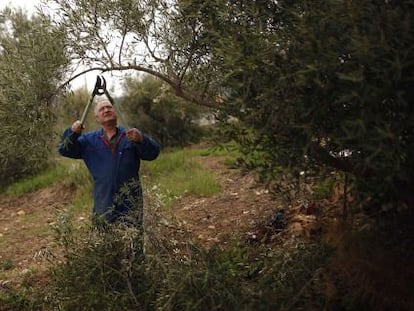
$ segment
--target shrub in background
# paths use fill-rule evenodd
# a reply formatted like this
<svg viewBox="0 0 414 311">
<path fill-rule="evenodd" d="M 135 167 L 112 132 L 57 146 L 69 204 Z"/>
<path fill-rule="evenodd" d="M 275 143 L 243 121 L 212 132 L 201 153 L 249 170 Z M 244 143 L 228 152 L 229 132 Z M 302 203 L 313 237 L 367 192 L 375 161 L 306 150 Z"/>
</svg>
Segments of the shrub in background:
<svg viewBox="0 0 414 311">
<path fill-rule="evenodd" d="M 159 80 L 150 76 L 145 76 L 141 79 L 127 79 L 124 86 L 126 93 L 125 97 L 121 100 L 121 104 L 128 116 L 130 125 L 138 128 L 148 133 L 158 140 L 164 147 L 171 146 L 183 146 L 192 143 L 197 142 L 203 134 L 203 130 L 198 122 L 201 117 L 208 112 L 205 108 L 202 108 L 178 98 Z"/>
<path fill-rule="evenodd" d="M 28 18 L 23 12 L 14 12 L 6 8 L 0 15 L 0 121 L 1 125 L 0 130 L 1 141 L 0 148 L 0 186 L 4 186 L 18 179 L 38 172 L 46 167 L 48 162 L 53 133 L 54 117 L 50 107 L 50 101 L 56 85 L 62 76 L 68 60 L 65 53 L 64 44 L 64 32 L 51 26 L 50 20 L 42 16 Z"/>
</svg>

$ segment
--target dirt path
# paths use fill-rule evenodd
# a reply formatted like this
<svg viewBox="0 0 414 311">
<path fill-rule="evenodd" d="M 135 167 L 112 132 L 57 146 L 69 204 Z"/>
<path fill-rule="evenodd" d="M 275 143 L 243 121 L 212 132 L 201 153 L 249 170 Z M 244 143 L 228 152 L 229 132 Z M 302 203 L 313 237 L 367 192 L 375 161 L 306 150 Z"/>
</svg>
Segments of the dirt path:
<svg viewBox="0 0 414 311">
<path fill-rule="evenodd" d="M 52 240 L 50 225 L 55 219 L 57 212 L 66 208 L 73 198 L 75 188 L 58 184 L 34 192 L 26 195 L 14 198 L 4 198 L 0 199 L 0 281 L 19 279 L 21 277 L 32 272 L 42 270 L 44 264 L 41 259 L 37 256 L 42 250 L 46 248 Z"/>
<path fill-rule="evenodd" d="M 192 238 L 204 244 L 210 245 L 217 243 L 224 245 L 233 241 L 240 241 L 254 234 L 255 228 L 265 219 L 269 218 L 272 212 L 281 207 L 280 203 L 274 200 L 263 185 L 258 184 L 251 175 L 242 175 L 239 170 L 231 169 L 227 167 L 223 164 L 223 158 L 215 157 L 200 157 L 200 162 L 215 173 L 222 187 L 222 191 L 219 195 L 207 197 L 183 197 L 173 208 L 172 213 L 177 221 L 191 234 Z"/>
</svg>

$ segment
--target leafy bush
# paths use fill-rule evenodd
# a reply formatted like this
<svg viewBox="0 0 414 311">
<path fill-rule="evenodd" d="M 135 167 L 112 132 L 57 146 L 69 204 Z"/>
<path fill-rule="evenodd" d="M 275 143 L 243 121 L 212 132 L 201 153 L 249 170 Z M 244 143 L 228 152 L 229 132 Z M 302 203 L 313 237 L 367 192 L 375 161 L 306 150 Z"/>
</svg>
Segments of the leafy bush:
<svg viewBox="0 0 414 311">
<path fill-rule="evenodd" d="M 75 233 L 70 221 L 61 218 L 59 226 L 55 228 L 63 251 L 63 264 L 55 266 L 52 277 L 54 281 L 51 298 L 53 302 L 67 310 L 110 310 L 132 306 L 142 310 L 146 310 L 146 302 L 142 300 L 142 293 L 146 293 L 153 285 L 151 280 L 146 279 L 142 263 L 142 252 L 140 240 L 140 232 L 131 228 L 120 228 L 99 224 L 97 228 L 83 228 L 81 232 Z M 137 291 L 142 292 L 140 296 L 135 296 Z M 152 296 L 148 292 L 148 297 Z"/>
<path fill-rule="evenodd" d="M 161 81 L 150 76 L 146 76 L 141 80 L 137 80 L 129 79 L 125 84 L 126 94 L 122 101 L 122 105 L 128 113 L 128 117 L 130 124 L 148 133 L 158 140 L 163 147 L 174 146 L 183 146 L 191 143 L 198 142 L 203 133 L 203 129 L 196 123 L 206 109 L 203 109 L 176 97 Z"/>
<path fill-rule="evenodd" d="M 279 1 L 270 3 L 257 1 L 235 1 L 227 10 L 224 4 L 205 16 L 205 27 L 213 34 L 211 44 L 216 48 L 217 58 L 222 57 L 226 80 L 223 84 L 226 105 L 222 106 L 224 114 L 222 119 L 227 125 L 224 132 L 239 142 L 242 146 L 244 164 L 248 167 L 257 169 L 267 180 L 276 180 L 287 171 L 296 176 L 303 170 L 329 167 L 336 170 L 348 172 L 355 192 L 363 198 L 370 198 L 373 207 L 387 203 L 398 205 L 413 206 L 412 188 L 414 172 L 413 159 L 414 133 L 412 129 L 413 111 L 413 57 L 414 31 L 413 23 L 414 1 L 324 1 L 316 3 L 310 0 L 297 1 Z"/>
<path fill-rule="evenodd" d="M 15 12 L 5 9 L 0 15 L 0 107 L 0 133 L 2 140 L 0 147 L 0 173 L 3 177 L 0 182 L 0 186 L 6 185 L 20 178 L 38 172 L 47 166 L 53 133 L 54 118 L 49 104 L 57 83 L 63 74 L 63 69 L 67 62 L 64 46 L 64 33 L 52 27 L 49 20 L 42 16 L 29 18 L 21 12 Z"/>
<path fill-rule="evenodd" d="M 312 305 L 315 309 L 324 307 L 325 301 L 321 293 L 323 285 L 317 282 L 331 254 L 330 250 L 325 246 L 302 241 L 297 241 L 273 250 L 237 245 L 224 249 L 216 248 L 205 249 L 188 241 L 178 243 L 171 231 L 160 227 L 160 217 L 152 214 L 147 216 L 145 256 L 139 245 L 140 234 L 136 229 L 116 226 L 99 226 L 93 229 L 85 228 L 80 231 L 74 229 L 69 217 L 61 217 L 55 228 L 60 247 L 52 272 L 48 301 L 52 305 L 64 310 L 250 310 L 264 310 Z M 309 294 L 313 295 L 311 300 Z"/>
</svg>

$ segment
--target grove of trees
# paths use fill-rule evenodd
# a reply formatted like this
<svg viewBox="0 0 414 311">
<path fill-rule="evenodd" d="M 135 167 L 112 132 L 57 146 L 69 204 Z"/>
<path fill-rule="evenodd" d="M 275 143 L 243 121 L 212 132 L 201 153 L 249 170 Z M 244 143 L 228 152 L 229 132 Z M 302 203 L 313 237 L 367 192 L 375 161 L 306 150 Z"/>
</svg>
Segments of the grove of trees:
<svg viewBox="0 0 414 311">
<path fill-rule="evenodd" d="M 123 96 L 119 98 L 131 124 L 142 126 L 166 146 L 179 146 L 196 140 L 200 130 L 195 121 L 203 114 L 215 117 L 214 134 L 222 141 L 234 140 L 241 152 L 240 165 L 254 171 L 275 190 L 279 180 L 288 177 L 335 175 L 347 186 L 353 204 L 370 215 L 378 215 L 374 226 L 365 226 L 370 243 L 358 238 L 366 232 L 353 231 L 337 253 L 354 250 L 354 262 L 345 260 L 336 265 L 342 268 L 347 264 L 356 289 L 360 280 L 366 281 L 368 297 L 374 290 L 362 269 L 376 275 L 371 266 L 385 248 L 389 252 L 383 270 L 400 267 L 388 258 L 397 258 L 408 265 L 412 262 L 412 218 L 414 195 L 414 0 L 324 0 L 88 0 L 44 0 L 36 15 L 28 16 L 23 12 L 5 9 L 0 12 L 0 186 L 5 186 L 20 178 L 34 174 L 47 167 L 51 148 L 55 148 L 57 114 L 78 115 L 89 95 L 87 89 L 69 95 L 70 82 L 88 72 L 104 73 L 116 71 L 126 74 Z M 279 280 L 271 268 L 269 283 L 275 283 Z M 389 283 L 385 277 L 378 282 L 384 286 Z M 386 228 L 381 220 L 389 221 L 392 225 Z M 366 250 L 372 243 L 377 243 L 374 250 Z"/>
<path fill-rule="evenodd" d="M 3 137 L 7 141 L 1 154 L 4 170 L 8 165 L 13 172 L 25 171 L 31 161 L 44 157 L 42 140 L 49 136 L 42 122 L 50 122 L 48 109 L 59 90 L 76 77 L 73 73 L 76 66 L 84 66 L 85 70 L 139 72 L 147 73 L 170 87 L 174 94 L 186 101 L 214 109 L 224 128 L 221 134 L 236 140 L 241 146 L 246 166 L 258 170 L 265 179 L 274 180 L 287 173 L 297 176 L 301 171 L 314 172 L 327 168 L 347 173 L 354 189 L 362 200 L 369 198 L 372 206 L 389 203 L 395 206 L 410 206 L 413 201 L 413 165 L 410 160 L 413 154 L 413 67 L 413 1 L 272 1 L 214 0 L 206 1 L 188 0 L 176 1 L 144 0 L 66 1 L 45 1 L 46 9 L 36 17 L 28 18 L 24 14 L 7 11 L 2 15 L 1 50 L 2 81 L 1 98 L 8 105 L 2 105 Z M 149 113 L 156 114 L 157 109 L 168 109 L 169 103 L 162 101 L 157 106 L 153 100 L 151 105 L 140 105 Z M 187 108 L 183 108 L 182 115 L 192 114 Z"/>
<path fill-rule="evenodd" d="M 395 206 L 413 206 L 414 168 L 410 160 L 413 155 L 413 78 L 412 49 L 414 42 L 412 1 L 279 1 L 275 2 L 261 1 L 241 2 L 235 1 L 232 13 L 242 18 L 232 19 L 230 13 L 227 20 L 215 19 L 221 26 L 216 27 L 217 41 L 226 56 L 234 59 L 225 84 L 231 96 L 225 110 L 243 121 L 234 134 L 245 148 L 246 160 L 254 167 L 258 167 L 270 179 L 278 178 L 287 167 L 294 175 L 304 170 L 320 169 L 326 167 L 349 174 L 357 194 L 366 199 L 370 198 L 370 205 L 378 209 L 381 204 L 389 203 Z M 226 42 L 232 41 L 231 47 L 226 50 Z"/>
</svg>

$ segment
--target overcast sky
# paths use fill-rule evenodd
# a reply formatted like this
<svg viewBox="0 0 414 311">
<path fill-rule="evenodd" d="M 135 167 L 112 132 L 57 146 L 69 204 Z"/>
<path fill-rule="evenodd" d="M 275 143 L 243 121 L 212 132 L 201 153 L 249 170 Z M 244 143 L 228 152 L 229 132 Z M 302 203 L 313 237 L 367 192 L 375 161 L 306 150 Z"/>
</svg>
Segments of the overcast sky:
<svg viewBox="0 0 414 311">
<path fill-rule="evenodd" d="M 30 13 L 33 13 L 36 5 L 40 4 L 40 0 L 0 0 L 0 8 L 4 8 L 6 5 L 14 7 L 20 7 L 26 10 Z"/>
<path fill-rule="evenodd" d="M 39 0 L 0 0 L 0 10 L 7 6 L 15 7 L 19 7 L 27 11 L 29 15 L 35 13 L 36 6 L 40 5 L 41 1 Z M 99 72 L 94 71 L 78 78 L 71 82 L 72 89 L 76 89 L 86 85 L 87 89 L 93 89 L 94 85 L 96 81 L 96 76 Z M 114 90 L 115 94 L 119 95 L 121 91 L 119 83 L 119 78 L 114 77 L 109 73 L 104 74 L 104 75 L 108 82 L 108 86 L 115 84 L 116 90 Z"/>
</svg>

